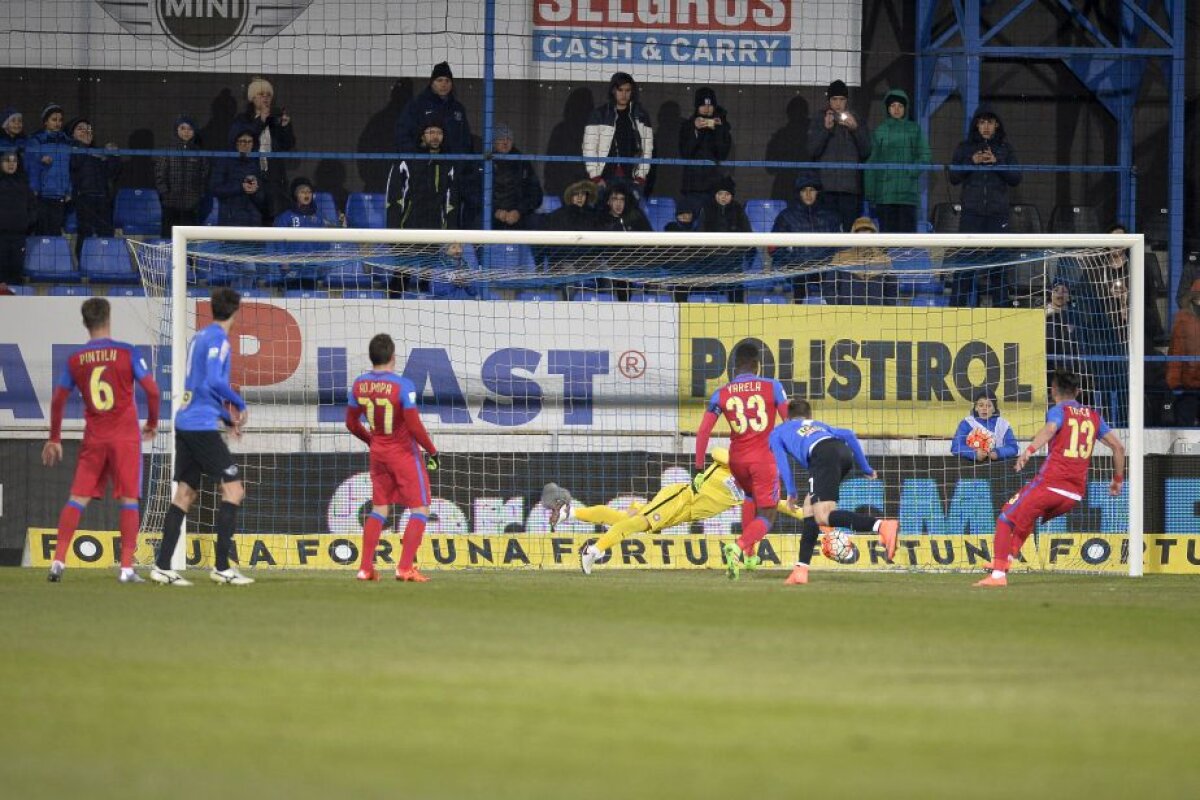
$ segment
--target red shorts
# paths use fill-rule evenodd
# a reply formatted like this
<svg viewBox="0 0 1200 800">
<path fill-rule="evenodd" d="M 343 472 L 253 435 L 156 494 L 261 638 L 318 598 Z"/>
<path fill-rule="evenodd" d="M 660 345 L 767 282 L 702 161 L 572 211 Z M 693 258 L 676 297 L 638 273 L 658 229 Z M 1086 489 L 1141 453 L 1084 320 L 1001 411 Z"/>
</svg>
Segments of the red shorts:
<svg viewBox="0 0 1200 800">
<path fill-rule="evenodd" d="M 729 468 L 734 478 L 749 498 L 753 499 L 758 509 L 773 509 L 778 504 L 780 497 L 778 469 L 775 460 L 772 458 L 768 460 L 730 461 Z"/>
<path fill-rule="evenodd" d="M 1023 487 L 1001 510 L 1000 519 L 1009 521 L 1017 535 L 1026 536 L 1031 532 L 1038 519 L 1046 522 L 1063 515 L 1075 508 L 1079 501 L 1053 491 L 1040 482 L 1035 480 Z"/>
<path fill-rule="evenodd" d="M 372 454 L 370 460 L 370 475 L 372 483 L 372 501 L 374 505 L 396 505 L 405 508 L 428 506 L 431 500 L 428 476 L 423 461 L 413 457 L 396 454 L 377 455 Z"/>
<path fill-rule="evenodd" d="M 113 486 L 113 496 L 119 498 L 140 498 L 142 459 L 140 438 L 91 441 L 85 438 L 79 453 L 76 470 L 70 492 L 72 496 L 103 498 L 110 482 Z"/>
</svg>

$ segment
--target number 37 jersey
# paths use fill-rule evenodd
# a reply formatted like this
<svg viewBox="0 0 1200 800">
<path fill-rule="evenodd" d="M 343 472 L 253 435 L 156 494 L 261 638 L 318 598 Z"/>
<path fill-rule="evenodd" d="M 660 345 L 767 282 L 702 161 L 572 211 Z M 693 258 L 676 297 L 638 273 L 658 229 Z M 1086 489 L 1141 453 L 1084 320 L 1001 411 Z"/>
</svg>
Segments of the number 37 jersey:
<svg viewBox="0 0 1200 800">
<path fill-rule="evenodd" d="M 775 424 L 777 414 L 784 414 L 787 402 L 787 397 L 779 380 L 764 378 L 749 373 L 737 376 L 728 384 L 714 392 L 709 401 L 708 411 L 727 420 L 731 430 L 730 443 L 730 460 L 739 460 L 760 456 L 765 459 L 773 461 L 768 439 Z"/>
<path fill-rule="evenodd" d="M 1057 425 L 1058 429 L 1048 445 L 1049 456 L 1042 466 L 1039 474 L 1047 488 L 1067 494 L 1079 500 L 1085 492 L 1090 461 L 1096 440 L 1104 437 L 1110 430 L 1097 411 L 1073 401 L 1058 403 L 1047 412 L 1046 420 Z"/>
</svg>

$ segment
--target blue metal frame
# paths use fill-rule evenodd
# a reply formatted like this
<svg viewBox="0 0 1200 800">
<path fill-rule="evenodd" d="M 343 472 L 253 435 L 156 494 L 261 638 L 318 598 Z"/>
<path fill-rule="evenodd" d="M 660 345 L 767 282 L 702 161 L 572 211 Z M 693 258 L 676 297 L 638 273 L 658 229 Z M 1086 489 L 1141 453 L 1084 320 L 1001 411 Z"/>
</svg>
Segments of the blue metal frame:
<svg viewBox="0 0 1200 800">
<path fill-rule="evenodd" d="M 1170 99 L 1169 172 L 1168 205 L 1170 209 L 1170 291 L 1173 298 L 1183 263 L 1185 50 L 1185 0 L 1120 0 L 1119 40 L 1112 42 L 1069 0 L 1022 0 L 994 25 L 982 30 L 980 9 L 988 0 L 917 0 L 915 102 L 918 121 L 928 136 L 933 113 L 951 96 L 958 93 L 968 111 L 963 127 L 969 126 L 969 116 L 979 104 L 980 70 L 984 60 L 1060 58 L 1116 119 L 1118 130 L 1118 166 L 1120 170 L 1118 216 L 1132 232 L 1136 223 L 1136 166 L 1133 160 L 1134 138 L 1134 111 L 1147 65 L 1154 59 L 1162 61 Z M 1051 3 L 1061 7 L 1095 45 L 1090 47 L 1031 47 L 988 44 L 1016 20 L 1036 5 Z M 1171 22 L 1169 32 L 1155 22 L 1149 11 L 1160 9 Z M 934 27 L 948 22 L 947 28 L 934 38 Z M 1152 41 L 1140 46 L 1143 37 Z M 940 9 L 950 8 L 939 16 Z"/>
</svg>

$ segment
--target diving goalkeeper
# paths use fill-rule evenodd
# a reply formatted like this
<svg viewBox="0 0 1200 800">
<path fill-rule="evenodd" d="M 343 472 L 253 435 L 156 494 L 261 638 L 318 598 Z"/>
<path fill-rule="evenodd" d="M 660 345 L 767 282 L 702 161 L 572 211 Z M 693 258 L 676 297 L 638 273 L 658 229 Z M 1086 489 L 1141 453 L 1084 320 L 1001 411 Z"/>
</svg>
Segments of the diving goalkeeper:
<svg viewBox="0 0 1200 800">
<path fill-rule="evenodd" d="M 550 510 L 551 529 L 561 521 L 571 519 L 610 526 L 608 531 L 581 552 L 581 567 L 583 572 L 590 575 L 595 564 L 612 547 L 632 534 L 658 531 L 678 525 L 708 519 L 732 508 L 740 508 L 746 495 L 728 469 L 728 450 L 716 447 L 711 453 L 712 461 L 696 482 L 698 490 L 689 482 L 664 486 L 647 504 L 634 504 L 625 512 L 602 505 L 576 507 L 568 491 L 552 482 L 543 488 L 542 504 Z M 785 501 L 777 504 L 778 512 L 803 520 L 803 510 L 789 510 Z M 742 566 L 747 569 L 753 569 L 760 565 L 759 556 L 748 556 Z"/>
</svg>

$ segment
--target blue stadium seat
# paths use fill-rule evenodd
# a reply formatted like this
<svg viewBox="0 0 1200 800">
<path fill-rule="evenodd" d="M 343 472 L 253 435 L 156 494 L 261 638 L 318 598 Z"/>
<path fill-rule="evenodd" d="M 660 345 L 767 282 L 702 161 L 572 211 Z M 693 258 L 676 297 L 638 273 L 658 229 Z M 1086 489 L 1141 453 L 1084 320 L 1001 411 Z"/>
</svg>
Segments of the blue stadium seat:
<svg viewBox="0 0 1200 800">
<path fill-rule="evenodd" d="M 292 289 L 284 291 L 284 298 L 291 299 L 309 299 L 328 298 L 327 292 L 318 290 Z"/>
<path fill-rule="evenodd" d="M 782 200 L 753 199 L 746 201 L 745 210 L 750 221 L 752 230 L 761 233 L 770 232 L 777 216 L 787 206 L 787 202 Z"/>
<path fill-rule="evenodd" d="M 948 298 L 943 294 L 920 294 L 913 297 L 912 302 L 912 306 L 925 307 L 946 307 L 949 305 Z"/>
<path fill-rule="evenodd" d="M 574 301 L 593 302 L 615 302 L 617 297 L 611 292 L 600 291 L 588 289 L 583 289 L 574 293 L 574 295 L 570 298 Z"/>
<path fill-rule="evenodd" d="M 382 229 L 386 227 L 386 195 L 374 193 L 352 193 L 347 197 L 346 213 L 348 226 L 352 228 L 365 228 Z"/>
<path fill-rule="evenodd" d="M 382 290 L 362 289 L 348 290 L 343 293 L 343 297 L 347 299 L 372 300 L 380 300 L 386 298 L 386 292 Z"/>
<path fill-rule="evenodd" d="M 25 273 L 31 279 L 37 281 L 60 282 L 80 282 L 83 276 L 75 269 L 70 245 L 65 237 L 28 237 L 26 246 Z"/>
<path fill-rule="evenodd" d="M 162 214 L 160 199 L 156 190 L 152 188 L 126 188 L 118 190 L 114 205 L 114 227 L 127 236 L 134 235 L 157 235 L 161 232 Z"/>
<path fill-rule="evenodd" d="M 108 288 L 107 295 L 111 297 L 145 297 L 146 293 L 144 288 L 140 286 L 112 286 Z"/>
<path fill-rule="evenodd" d="M 672 296 L 666 292 L 636 292 L 630 295 L 629 302 L 656 303 L 668 303 L 673 302 Z"/>
<path fill-rule="evenodd" d="M 891 254 L 893 269 L 906 271 L 898 279 L 899 292 L 916 294 L 925 293 L 935 294 L 943 291 L 942 281 L 932 272 L 933 266 L 929 251 L 919 248 L 894 250 Z"/>
<path fill-rule="evenodd" d="M 531 248 L 527 245 L 501 244 L 483 245 L 483 263 L 486 269 L 512 271 L 535 271 L 535 259 Z"/>
<path fill-rule="evenodd" d="M 211 291 L 209 288 L 200 286 L 188 286 L 186 292 L 188 298 L 198 298 L 207 299 L 210 295 Z"/>
<path fill-rule="evenodd" d="M 326 192 L 314 192 L 314 204 L 319 215 L 324 219 L 336 224 L 338 221 L 338 211 L 332 193 Z"/>
<path fill-rule="evenodd" d="M 94 294 L 93 290 L 89 287 L 77 284 L 61 284 L 50 287 L 49 296 L 69 296 L 73 297 L 80 296 L 91 296 Z"/>
<path fill-rule="evenodd" d="M 644 201 L 643 210 L 654 231 L 663 231 L 666 225 L 674 220 L 676 211 L 676 201 L 670 197 L 652 197 Z"/>
<path fill-rule="evenodd" d="M 16 296 L 33 296 L 36 294 L 33 287 L 24 285 L 10 285 L 7 287 L 9 292 Z"/>
<path fill-rule="evenodd" d="M 749 304 L 792 304 L 793 300 L 790 285 L 785 293 L 781 288 L 757 288 L 747 289 L 745 296 L 745 302 Z"/>
<path fill-rule="evenodd" d="M 140 281 L 140 277 L 131 260 L 128 246 L 123 238 L 89 238 L 84 240 L 81 253 L 80 264 L 81 272 L 93 282 L 102 283 L 136 283 Z"/>
<path fill-rule="evenodd" d="M 535 213 L 548 214 L 562 207 L 562 198 L 556 195 L 544 194 L 542 202 Z"/>
<path fill-rule="evenodd" d="M 203 225 L 214 226 L 218 224 L 219 212 L 219 198 L 209 195 L 201 204 L 202 209 L 207 205 L 208 212 L 201 221 Z"/>
<path fill-rule="evenodd" d="M 518 292 L 516 299 L 520 301 L 552 302 L 562 300 L 560 292 L 556 289 L 526 289 Z"/>
<path fill-rule="evenodd" d="M 825 299 L 819 295 L 809 295 L 803 300 L 803 304 L 810 305 L 827 305 Z"/>
<path fill-rule="evenodd" d="M 698 291 L 687 294 L 687 302 L 692 303 L 729 303 L 729 297 L 727 293 L 712 291 Z"/>
<path fill-rule="evenodd" d="M 69 204 L 64 217 L 64 231 L 70 234 L 74 234 L 78 232 L 78 225 L 77 214 L 73 205 Z"/>
</svg>

